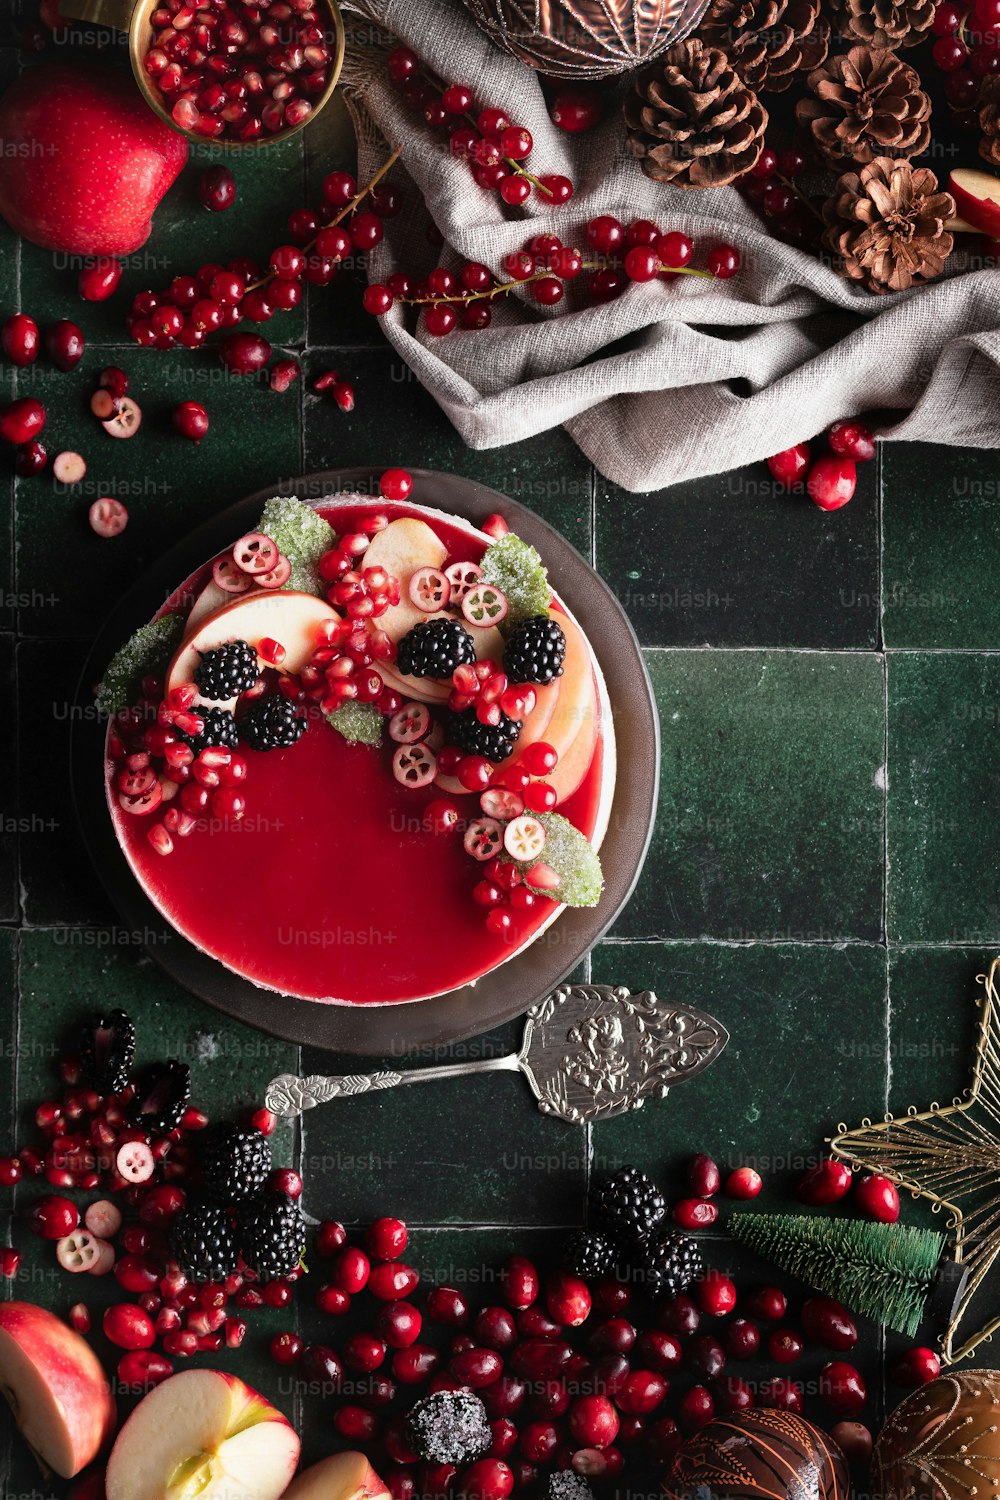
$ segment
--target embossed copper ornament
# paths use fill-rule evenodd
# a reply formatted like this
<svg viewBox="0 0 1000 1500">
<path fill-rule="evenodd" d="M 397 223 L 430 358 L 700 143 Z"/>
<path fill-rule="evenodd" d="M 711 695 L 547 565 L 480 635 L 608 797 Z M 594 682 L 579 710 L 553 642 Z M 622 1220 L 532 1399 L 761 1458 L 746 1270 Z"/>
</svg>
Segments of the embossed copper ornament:
<svg viewBox="0 0 1000 1500">
<path fill-rule="evenodd" d="M 612 1118 L 642 1106 L 647 1099 L 665 1098 L 671 1086 L 698 1073 L 713 1062 L 728 1042 L 728 1032 L 703 1011 L 658 1000 L 651 990 L 632 995 L 623 985 L 563 985 L 528 1010 L 520 1052 L 506 1056 L 429 1068 L 340 1076 L 282 1074 L 271 1081 L 266 1094 L 267 1108 L 282 1117 L 292 1117 L 329 1100 L 408 1084 L 487 1072 L 523 1072 L 542 1112 L 572 1123 Z"/>
<path fill-rule="evenodd" d="M 850 1489 L 848 1467 L 842 1454 L 831 1438 L 810 1423 L 792 1413 L 768 1409 L 754 1409 L 714 1420 L 687 1439 L 674 1456 L 663 1481 L 663 1488 L 670 1500 L 848 1500 Z"/>
<path fill-rule="evenodd" d="M 984 1500 L 1000 1488 L 1000 1375 L 997 1371 L 969 1370 L 943 1376 L 914 1391 L 892 1413 L 877 1440 L 872 1463 L 873 1492 L 883 1500 L 967 1500 L 977 1496 Z"/>
<path fill-rule="evenodd" d="M 708 0 L 464 0 L 468 8 L 481 27 L 502 47 L 526 64 L 547 74 L 576 79 L 599 78 L 637 68 L 697 26 Z"/>
</svg>

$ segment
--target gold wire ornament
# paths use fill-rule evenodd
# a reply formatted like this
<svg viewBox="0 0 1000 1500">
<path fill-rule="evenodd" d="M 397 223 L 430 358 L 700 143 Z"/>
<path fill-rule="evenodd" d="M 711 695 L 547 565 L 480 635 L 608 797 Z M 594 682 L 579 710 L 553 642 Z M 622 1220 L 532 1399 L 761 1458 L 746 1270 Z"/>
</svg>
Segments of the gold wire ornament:
<svg viewBox="0 0 1000 1500">
<path fill-rule="evenodd" d="M 849 1131 L 843 1123 L 828 1141 L 834 1155 L 862 1169 L 881 1172 L 914 1195 L 930 1200 L 935 1213 L 945 1209 L 954 1239 L 954 1259 L 968 1270 L 968 1279 L 940 1342 L 945 1366 L 968 1357 L 1000 1327 L 1000 1316 L 989 1321 L 956 1350 L 953 1342 L 976 1294 L 1000 1254 L 1000 997 L 997 990 L 1000 957 L 994 959 L 988 974 L 976 976 L 984 991 L 975 1001 L 981 1012 L 970 1086 L 947 1107 L 934 1102 L 922 1113 L 911 1107 L 903 1120 L 887 1114 L 881 1124 L 866 1118 L 858 1128 Z"/>
</svg>

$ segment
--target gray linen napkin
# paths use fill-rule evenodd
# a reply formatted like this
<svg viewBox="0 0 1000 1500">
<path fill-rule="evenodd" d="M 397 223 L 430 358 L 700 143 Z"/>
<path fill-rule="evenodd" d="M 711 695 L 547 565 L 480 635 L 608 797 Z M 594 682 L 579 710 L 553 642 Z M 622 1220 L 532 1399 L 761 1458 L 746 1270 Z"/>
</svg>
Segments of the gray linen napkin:
<svg viewBox="0 0 1000 1500">
<path fill-rule="evenodd" d="M 562 424 L 604 477 L 632 491 L 644 491 L 747 464 L 813 435 L 838 418 L 881 407 L 907 413 L 881 436 L 980 447 L 1000 447 L 1000 269 L 975 269 L 909 292 L 877 298 L 847 283 L 821 260 L 776 241 L 733 188 L 688 193 L 647 180 L 629 153 L 616 100 L 598 128 L 572 137 L 551 125 L 536 74 L 503 53 L 478 28 L 458 0 L 350 0 L 344 85 L 358 134 L 360 179 L 365 181 L 387 156 L 386 142 L 405 145 L 403 162 L 446 242 L 436 249 L 428 245 L 426 209 L 413 194 L 370 259 L 370 276 L 381 281 L 398 268 L 420 276 L 434 265 L 477 259 L 499 272 L 502 257 L 534 234 L 552 230 L 570 244 L 584 244 L 584 224 L 597 213 L 653 218 L 664 228 L 689 232 L 700 247 L 731 239 L 744 256 L 738 277 L 725 282 L 689 278 L 630 286 L 616 302 L 596 306 L 571 295 L 554 310 L 542 310 L 524 293 L 496 301 L 491 328 L 431 337 L 398 307 L 382 320 L 386 336 L 472 448 L 497 448 Z M 511 209 L 477 186 L 467 169 L 407 111 L 385 77 L 385 57 L 394 37 L 406 42 L 444 79 L 472 84 L 482 103 L 498 104 L 534 135 L 533 171 L 566 173 L 577 189 L 568 204 L 553 208 L 533 194 L 523 209 Z"/>
</svg>

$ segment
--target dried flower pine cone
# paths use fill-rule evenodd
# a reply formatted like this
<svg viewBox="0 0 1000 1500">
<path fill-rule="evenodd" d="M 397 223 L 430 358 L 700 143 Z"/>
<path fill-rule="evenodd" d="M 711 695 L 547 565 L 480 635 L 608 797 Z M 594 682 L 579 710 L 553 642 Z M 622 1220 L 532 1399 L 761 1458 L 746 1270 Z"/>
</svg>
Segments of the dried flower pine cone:
<svg viewBox="0 0 1000 1500">
<path fill-rule="evenodd" d="M 955 203 L 949 193 L 938 191 L 937 179 L 928 168 L 915 168 L 909 162 L 880 156 L 857 171 L 840 176 L 834 192 L 824 205 L 824 242 L 836 259 L 836 269 L 876 294 L 904 290 L 938 277 L 953 246 L 953 235 L 945 229 L 945 222 L 955 214 Z"/>
<path fill-rule="evenodd" d="M 795 108 L 799 124 L 809 128 L 818 151 L 829 165 L 840 171 L 850 162 L 863 166 L 877 156 L 910 157 L 924 153 L 930 141 L 931 98 L 920 86 L 919 74 L 890 50 L 874 50 L 856 45 L 846 54 L 834 56 L 808 76 L 807 84 L 812 97 L 800 100 Z"/>
<path fill-rule="evenodd" d="M 647 176 L 683 188 L 717 187 L 731 183 L 755 164 L 763 147 L 768 115 L 754 92 L 741 80 L 723 51 L 691 38 L 672 45 L 654 67 L 636 80 L 624 106 L 629 146 Z"/>
<path fill-rule="evenodd" d="M 792 84 L 797 73 L 815 68 L 825 59 L 829 47 L 830 25 L 820 13 L 821 0 L 712 0 L 700 24 L 699 34 L 707 44 L 723 50 L 744 82 L 756 91 L 783 92 Z"/>
<path fill-rule="evenodd" d="M 921 42 L 928 32 L 934 17 L 937 0 L 829 0 L 829 8 L 840 35 L 853 42 L 861 43 L 876 49 L 908 47 Z"/>
</svg>

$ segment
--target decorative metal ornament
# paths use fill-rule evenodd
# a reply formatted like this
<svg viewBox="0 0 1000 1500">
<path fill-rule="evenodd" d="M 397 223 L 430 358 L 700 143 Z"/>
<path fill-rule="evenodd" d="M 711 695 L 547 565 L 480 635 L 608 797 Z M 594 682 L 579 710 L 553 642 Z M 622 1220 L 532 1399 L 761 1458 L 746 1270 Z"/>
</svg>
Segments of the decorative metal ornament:
<svg viewBox="0 0 1000 1500">
<path fill-rule="evenodd" d="M 880 1124 L 865 1118 L 857 1129 L 849 1130 L 842 1123 L 829 1142 L 835 1155 L 865 1170 L 881 1172 L 915 1195 L 930 1200 L 935 1212 L 946 1211 L 954 1240 L 954 1259 L 968 1269 L 968 1280 L 941 1341 L 945 1365 L 967 1358 L 1000 1327 L 1000 1317 L 993 1317 L 956 1349 L 954 1341 L 978 1291 L 1000 1254 L 1000 1000 L 996 988 L 1000 957 L 994 959 L 988 974 L 976 976 L 984 991 L 975 1001 L 981 1012 L 970 1086 L 947 1107 L 934 1102 L 921 1113 L 912 1106 L 902 1120 L 888 1113 Z"/>
<path fill-rule="evenodd" d="M 651 990 L 632 995 L 623 985 L 563 985 L 528 1010 L 520 1051 L 503 1057 L 427 1068 L 342 1076 L 282 1074 L 271 1081 L 265 1100 L 272 1113 L 288 1118 L 329 1100 L 410 1084 L 489 1072 L 523 1072 L 542 1112 L 571 1123 L 610 1119 L 641 1107 L 647 1099 L 664 1099 L 670 1087 L 701 1072 L 719 1056 L 729 1039 L 726 1028 L 703 1011 L 659 1001 Z"/>
<path fill-rule="evenodd" d="M 578 80 L 603 78 L 639 67 L 688 34 L 699 23 L 708 0 L 464 0 L 475 20 L 499 45 L 526 64 L 546 74 Z"/>
<path fill-rule="evenodd" d="M 668 1465 L 662 1487 L 669 1500 L 849 1500 L 851 1489 L 847 1463 L 836 1444 L 814 1425 L 793 1413 L 769 1409 L 751 1409 L 716 1418 L 690 1437 L 681 1446 Z"/>
<path fill-rule="evenodd" d="M 996 1494 L 1000 1481 L 1000 1428 L 996 1419 L 1000 1400 L 1000 1375 L 996 1371 L 970 1370 L 946 1374 L 913 1392 L 892 1413 L 878 1437 L 873 1456 L 872 1475 L 874 1493 L 884 1500 L 910 1500 L 917 1495 L 932 1500 L 969 1500 Z"/>
</svg>

